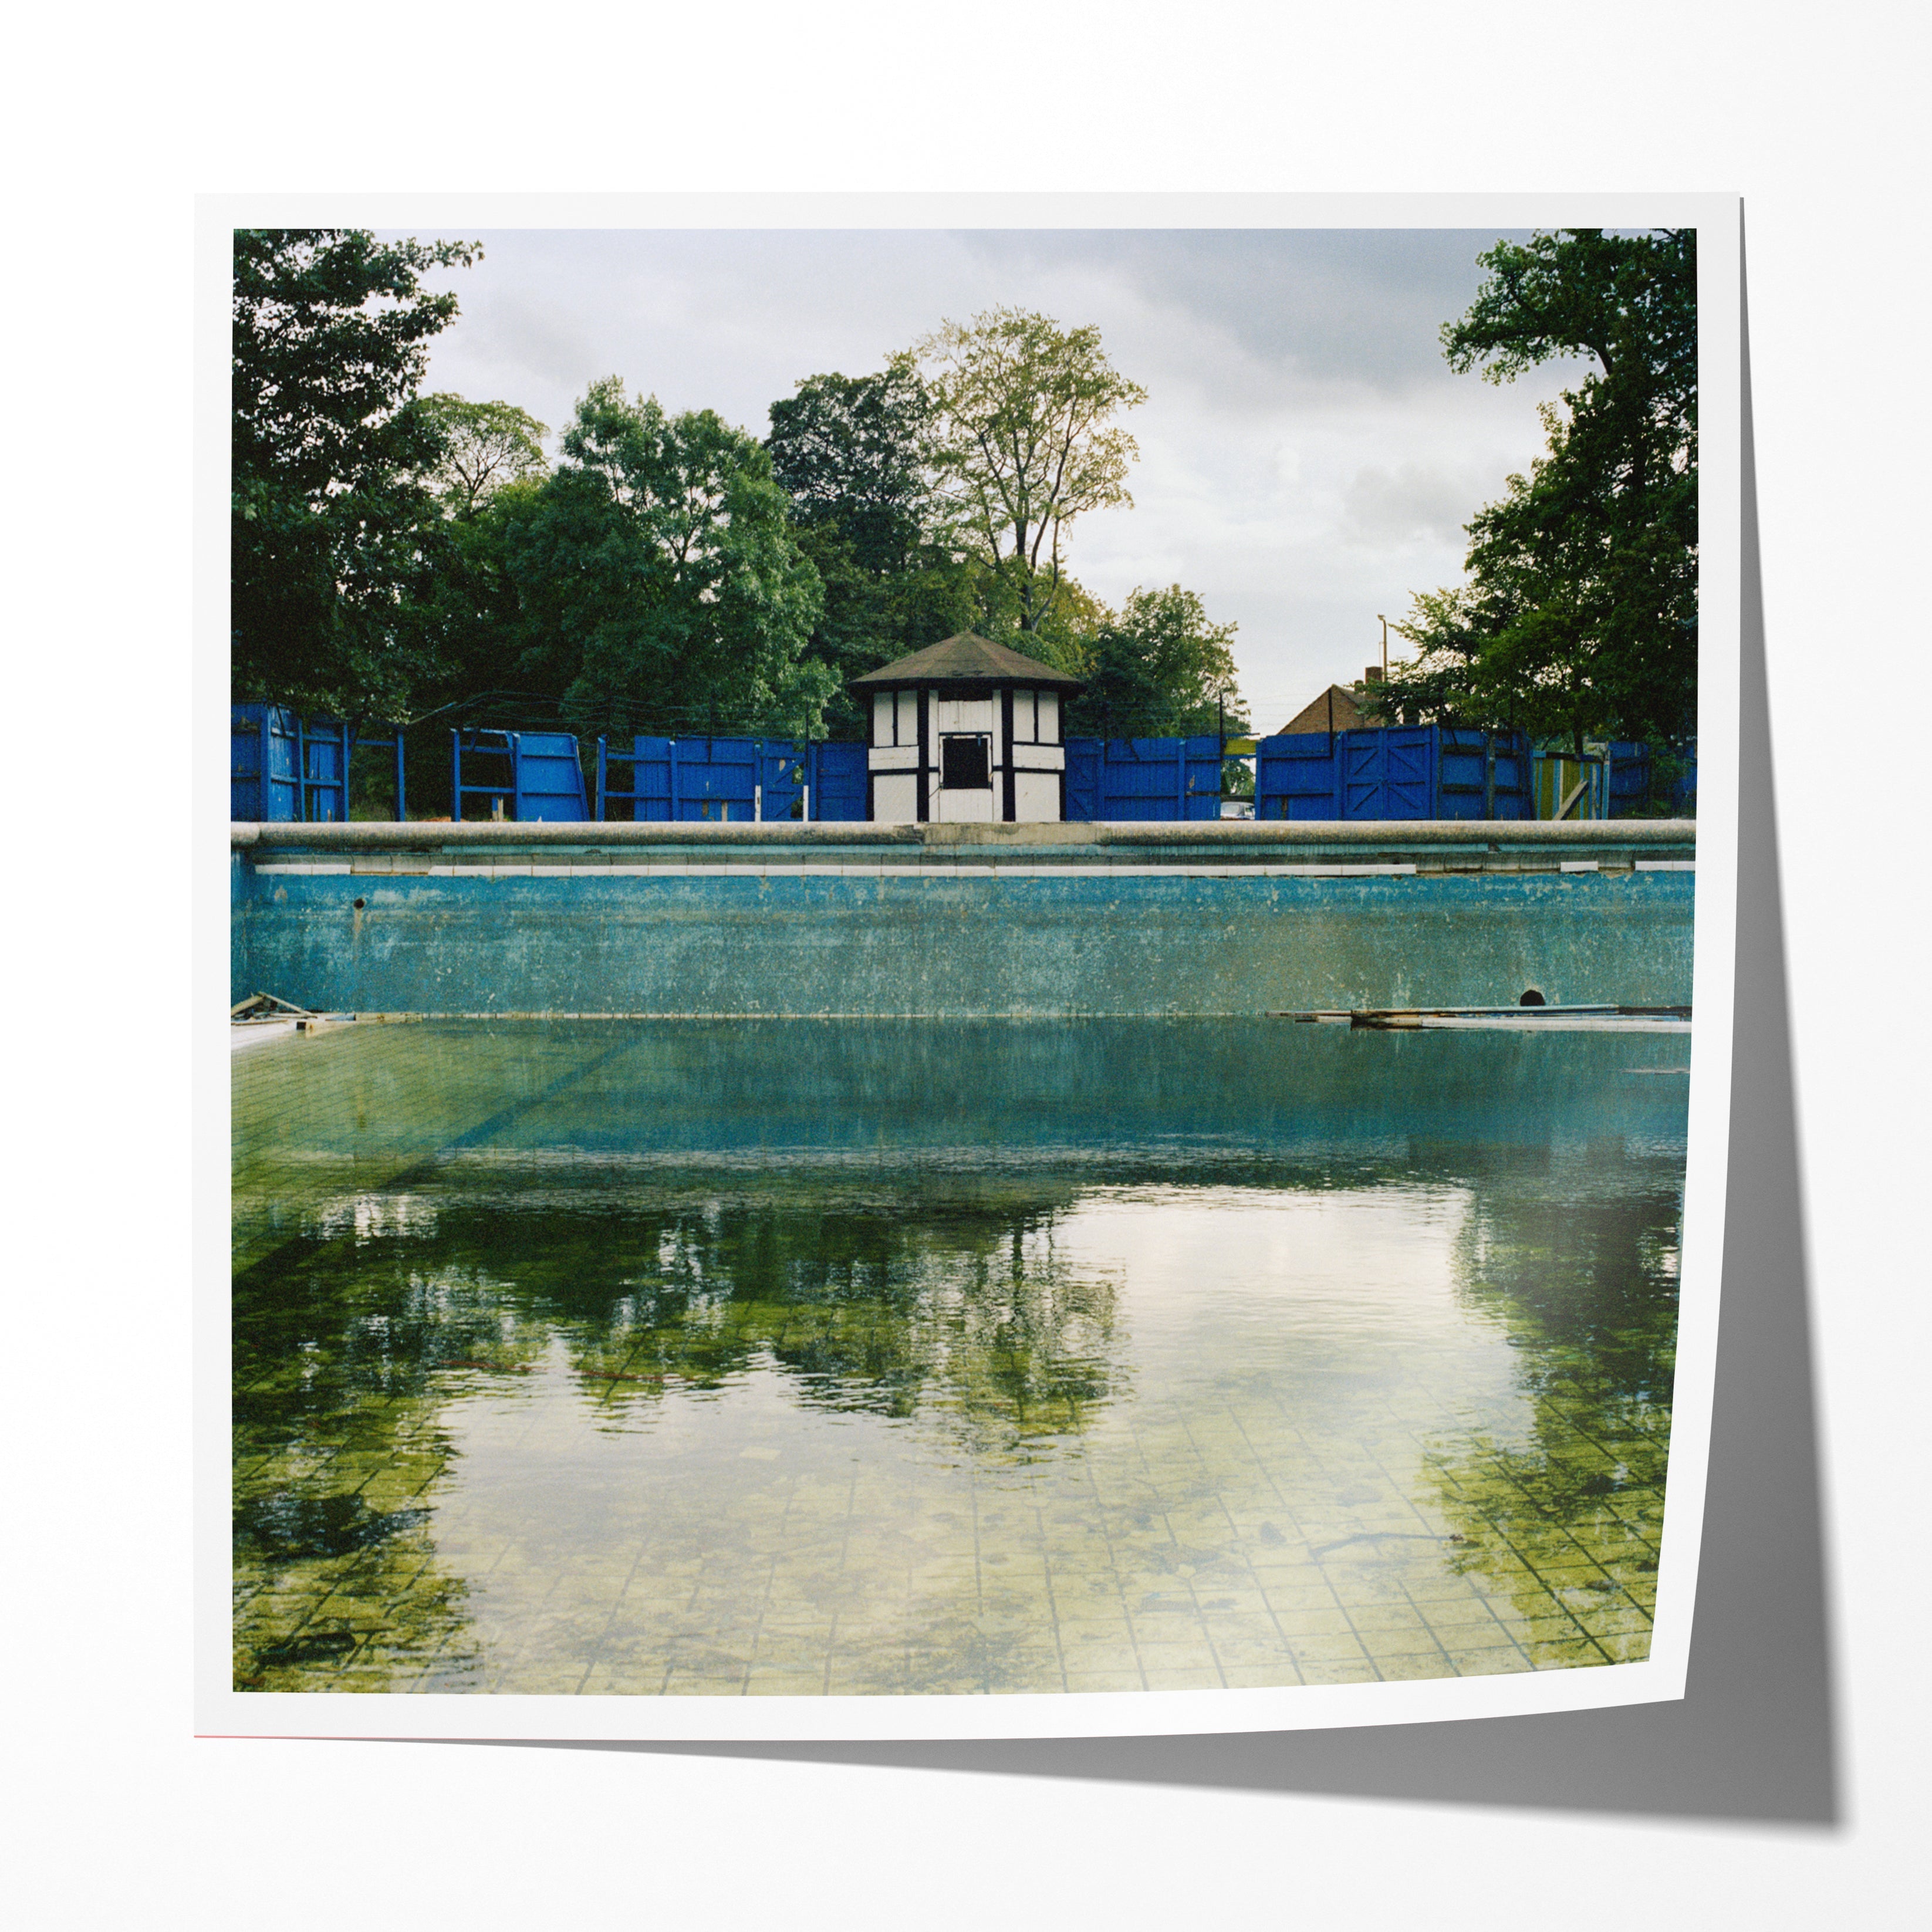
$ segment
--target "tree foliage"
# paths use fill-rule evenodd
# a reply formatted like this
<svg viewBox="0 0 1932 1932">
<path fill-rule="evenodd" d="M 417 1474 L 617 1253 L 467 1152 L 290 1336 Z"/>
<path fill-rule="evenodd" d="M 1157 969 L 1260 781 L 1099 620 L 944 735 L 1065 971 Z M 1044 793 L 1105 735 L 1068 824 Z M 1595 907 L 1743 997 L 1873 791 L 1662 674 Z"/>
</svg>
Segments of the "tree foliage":
<svg viewBox="0 0 1932 1932">
<path fill-rule="evenodd" d="M 980 616 L 971 566 L 935 534 L 925 451 L 932 404 L 909 355 L 895 356 L 881 373 L 854 378 L 836 373 L 810 376 L 770 406 L 771 433 L 766 442 L 776 480 L 788 494 L 799 544 L 820 577 L 824 603 L 804 655 L 825 667 L 834 684 L 824 713 L 828 729 L 856 734 L 863 730 L 864 712 L 848 691 L 851 678 L 974 625 Z"/>
<path fill-rule="evenodd" d="M 472 518 L 497 492 L 510 484 L 542 478 L 549 467 L 542 445 L 549 428 L 522 410 L 501 400 L 478 404 L 446 392 L 423 398 L 420 407 L 442 440 L 443 451 L 432 475 L 442 501 L 452 515 Z"/>
<path fill-rule="evenodd" d="M 426 343 L 455 318 L 456 296 L 423 289 L 425 271 L 474 262 L 481 248 L 465 242 L 380 242 L 364 230 L 238 230 L 234 236 L 232 346 L 231 598 L 232 680 L 234 694 L 356 718 L 402 715 L 434 652 L 409 619 L 408 605 L 425 590 L 440 557 L 437 507 L 426 482 L 445 453 L 442 433 L 416 397 L 426 365 Z"/>
<path fill-rule="evenodd" d="M 1066 526 L 1089 510 L 1132 503 L 1125 482 L 1137 445 L 1113 418 L 1145 400 L 1145 391 L 1112 368 L 1094 326 L 1067 329 L 1038 313 L 1001 307 L 976 315 L 969 326 L 947 322 L 916 347 L 932 406 L 928 456 L 939 502 L 952 539 L 987 573 L 993 605 L 1024 634 L 1040 631 L 1062 593 L 1065 580 L 1062 541 Z"/>
<path fill-rule="evenodd" d="M 1519 729 L 1580 745 L 1588 735 L 1679 742 L 1694 728 L 1696 664 L 1696 386 L 1694 232 L 1670 230 L 1636 237 L 1574 230 L 1498 245 L 1480 258 L 1490 275 L 1468 314 L 1442 333 L 1450 366 L 1501 382 L 1556 356 L 1587 356 L 1597 365 L 1556 404 L 1542 406 L 1548 451 L 1471 521 L 1464 584 L 1418 596 L 1401 634 L 1418 648 L 1411 663 L 1394 668 L 1382 702 L 1388 714 Z"/>
<path fill-rule="evenodd" d="M 1238 692 L 1232 644 L 1237 626 L 1210 622 L 1200 597 L 1175 584 L 1163 589 L 1138 588 L 1130 592 L 1119 614 L 1103 614 L 1093 634 L 1084 669 L 1088 688 L 1070 705 L 1066 728 L 1070 734 L 1117 737 L 1184 736 L 1216 731 L 1224 718 L 1230 730 L 1245 730 L 1247 716 Z"/>
<path fill-rule="evenodd" d="M 823 605 L 819 579 L 796 542 L 766 451 L 709 410 L 668 416 L 654 398 L 632 400 L 614 376 L 592 384 L 562 439 L 562 461 L 550 478 L 502 520 L 504 568 L 518 599 L 517 670 L 522 681 L 558 695 L 567 717 L 584 730 L 754 728 L 805 735 L 820 730 L 832 674 L 802 655 Z"/>
<path fill-rule="evenodd" d="M 244 232 L 236 240 L 235 691 L 356 721 L 398 718 L 490 694 L 557 716 L 579 730 L 858 734 L 852 678 L 968 628 L 1094 681 L 1094 728 L 1138 736 L 1214 729 L 1220 694 L 1232 694 L 1232 626 L 1210 624 L 1198 598 L 1178 587 L 1136 592 L 1115 614 L 1067 572 L 1063 534 L 1088 509 L 1123 504 L 1134 445 L 1114 420 L 1144 394 L 1111 368 L 1095 330 L 1006 308 L 950 325 L 871 375 L 814 374 L 773 404 L 764 445 L 706 410 L 672 416 L 614 377 L 591 384 L 562 434 L 555 468 L 545 460 L 546 426 L 512 403 L 419 394 L 428 340 L 455 317 L 455 296 L 422 287 L 424 272 L 476 260 L 473 244 L 382 244 L 359 230 Z"/>
<path fill-rule="evenodd" d="M 801 380 L 793 395 L 770 405 L 771 433 L 766 441 L 776 480 L 792 499 L 794 518 L 804 527 L 832 530 L 846 542 L 858 567 L 878 576 L 902 570 L 925 536 L 931 494 L 922 459 L 933 405 L 909 354 L 901 354 L 878 374 L 854 378 L 836 373 Z"/>
</svg>

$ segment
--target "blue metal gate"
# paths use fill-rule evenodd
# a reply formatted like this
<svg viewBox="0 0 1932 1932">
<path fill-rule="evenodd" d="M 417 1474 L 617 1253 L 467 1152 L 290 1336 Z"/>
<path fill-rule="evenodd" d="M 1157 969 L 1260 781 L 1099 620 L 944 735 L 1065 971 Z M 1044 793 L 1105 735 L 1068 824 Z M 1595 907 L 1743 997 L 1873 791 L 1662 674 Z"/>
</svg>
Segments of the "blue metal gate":
<svg viewBox="0 0 1932 1932">
<path fill-rule="evenodd" d="M 1066 742 L 1066 817 L 1070 820 L 1146 821 L 1213 820 L 1220 818 L 1222 771 L 1221 740 L 1212 734 L 1188 737 L 1098 740 L 1071 740 Z"/>
<path fill-rule="evenodd" d="M 282 707 L 258 704 L 242 704 L 231 706 L 231 820 L 244 823 L 284 823 L 300 818 L 301 727 L 294 714 Z"/>
<path fill-rule="evenodd" d="M 792 741 L 724 738 L 672 739 L 639 735 L 627 753 L 599 739 L 597 816 L 609 820 L 613 806 L 630 806 L 632 820 L 640 822 L 782 822 L 808 817 L 813 822 L 864 822 L 868 748 L 862 744 L 809 744 L 802 748 Z M 620 782 L 628 764 L 629 784 Z"/>
<path fill-rule="evenodd" d="M 284 707 L 250 703 L 231 705 L 231 818 L 243 822 L 340 822 L 348 817 L 349 727 L 334 721 L 306 722 Z"/>
<path fill-rule="evenodd" d="M 1336 788 L 1336 741 L 1327 733 L 1286 734 L 1258 740 L 1256 753 L 1256 818 L 1303 820 L 1336 820 L 1340 815 Z"/>
<path fill-rule="evenodd" d="M 1256 815 L 1257 819 L 1353 820 L 1519 818 L 1531 815 L 1529 749 L 1522 736 L 1444 727 L 1406 727 L 1318 734 L 1286 734 L 1258 740 L 1256 751 Z"/>
<path fill-rule="evenodd" d="M 812 773 L 809 817 L 816 822 L 863 822 L 866 820 L 867 746 L 861 742 L 815 744 L 810 748 Z"/>
<path fill-rule="evenodd" d="M 583 822 L 590 817 L 576 738 L 569 734 L 472 729 L 452 731 L 454 817 L 462 819 L 466 798 L 484 796 L 492 800 L 492 813 L 521 822 Z M 465 779 L 465 758 L 470 761 L 470 778 Z"/>
</svg>

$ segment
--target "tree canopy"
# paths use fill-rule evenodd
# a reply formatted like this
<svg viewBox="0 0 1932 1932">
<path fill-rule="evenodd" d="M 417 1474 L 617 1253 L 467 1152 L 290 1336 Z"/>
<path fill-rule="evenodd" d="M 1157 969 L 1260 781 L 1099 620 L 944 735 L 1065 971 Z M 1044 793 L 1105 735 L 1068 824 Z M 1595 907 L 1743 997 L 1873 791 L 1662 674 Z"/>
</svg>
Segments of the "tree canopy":
<svg viewBox="0 0 1932 1932">
<path fill-rule="evenodd" d="M 916 347 L 932 406 L 928 454 L 938 496 L 952 539 L 991 576 L 996 607 L 1024 634 L 1040 632 L 1065 584 L 1063 532 L 1076 518 L 1092 509 L 1131 505 L 1125 482 L 1138 446 L 1113 418 L 1145 400 L 1145 391 L 1113 368 L 1092 326 L 1069 329 L 1036 312 L 1000 306 L 976 316 L 969 326 L 947 322 Z"/>
<path fill-rule="evenodd" d="M 976 624 L 979 618 L 970 568 L 932 530 L 934 502 L 925 458 L 932 404 L 909 355 L 900 355 L 878 374 L 854 377 L 836 373 L 812 376 L 770 406 L 771 433 L 766 441 L 776 481 L 788 494 L 797 542 L 818 574 L 824 598 L 820 616 L 805 648 L 806 658 L 825 666 L 834 684 L 824 715 L 829 729 L 856 734 L 862 730 L 864 712 L 848 689 L 852 677 Z"/>
<path fill-rule="evenodd" d="M 364 231 L 327 230 L 238 233 L 235 286 L 234 692 L 362 724 L 478 701 L 494 712 L 554 716 L 580 731 L 858 735 L 864 716 L 848 693 L 852 678 L 964 629 L 977 630 L 1093 681 L 1092 728 L 1136 736 L 1213 729 L 1222 694 L 1237 723 L 1229 626 L 1210 623 L 1198 598 L 1178 586 L 1136 591 L 1115 614 L 1068 571 L 1064 532 L 1088 509 L 1130 503 L 1125 480 L 1136 447 L 1115 419 L 1144 394 L 1111 367 L 1096 330 L 1006 308 L 950 324 L 869 375 L 814 374 L 772 404 L 763 444 L 706 410 L 673 414 L 614 376 L 590 384 L 548 461 L 548 426 L 512 402 L 420 393 L 430 340 L 456 317 L 456 296 L 426 288 L 424 274 L 480 258 L 470 242 L 380 243 Z"/>
<path fill-rule="evenodd" d="M 901 354 L 878 374 L 854 378 L 834 373 L 802 380 L 793 394 L 770 405 L 771 433 L 766 441 L 776 480 L 792 499 L 795 520 L 807 527 L 833 529 L 848 544 L 859 567 L 878 575 L 902 568 L 924 536 L 932 496 L 922 459 L 932 404 L 909 354 Z"/>
<path fill-rule="evenodd" d="M 1572 230 L 1498 244 L 1480 258 L 1490 274 L 1469 312 L 1442 332 L 1450 365 L 1501 382 L 1558 356 L 1587 356 L 1595 364 L 1576 388 L 1541 408 L 1548 451 L 1471 520 L 1464 584 L 1419 596 L 1400 633 L 1418 648 L 1414 659 L 1393 668 L 1381 701 L 1384 714 L 1516 729 L 1576 744 L 1594 735 L 1678 744 L 1694 730 L 1696 677 L 1696 342 L 1694 232 L 1670 230 L 1637 236 Z"/>
<path fill-rule="evenodd" d="M 1223 718 L 1233 731 L 1246 729 L 1246 715 L 1238 691 L 1232 646 L 1236 626 L 1210 622 L 1200 597 L 1175 584 L 1163 589 L 1138 588 L 1130 593 L 1119 614 L 1103 614 L 1086 656 L 1087 689 L 1070 704 L 1066 725 L 1070 734 L 1115 737 L 1184 736 L 1216 731 Z"/>
<path fill-rule="evenodd" d="M 818 577 L 796 542 L 765 449 L 709 410 L 668 416 L 654 398 L 632 399 L 614 376 L 592 383 L 563 434 L 559 467 L 533 494 L 514 502 L 503 530 L 505 568 L 518 595 L 521 676 L 560 698 L 566 716 L 584 729 L 716 730 L 751 727 L 805 735 L 820 732 L 832 674 L 802 655 L 823 604 Z"/>
<path fill-rule="evenodd" d="M 446 392 L 423 398 L 420 407 L 442 440 L 442 453 L 432 475 L 442 500 L 454 516 L 472 518 L 497 491 L 512 483 L 541 478 L 548 468 L 542 443 L 549 428 L 522 410 L 501 400 L 478 404 Z"/>
<path fill-rule="evenodd" d="M 364 230 L 238 230 L 234 236 L 232 349 L 231 595 L 232 680 L 236 694 L 354 718 L 401 716 L 433 656 L 404 609 L 424 588 L 438 556 L 436 506 L 427 481 L 446 452 L 442 432 L 416 397 L 426 368 L 426 343 L 456 316 L 456 296 L 423 289 L 425 271 L 475 262 L 481 248 L 469 242 L 380 242 Z"/>
</svg>

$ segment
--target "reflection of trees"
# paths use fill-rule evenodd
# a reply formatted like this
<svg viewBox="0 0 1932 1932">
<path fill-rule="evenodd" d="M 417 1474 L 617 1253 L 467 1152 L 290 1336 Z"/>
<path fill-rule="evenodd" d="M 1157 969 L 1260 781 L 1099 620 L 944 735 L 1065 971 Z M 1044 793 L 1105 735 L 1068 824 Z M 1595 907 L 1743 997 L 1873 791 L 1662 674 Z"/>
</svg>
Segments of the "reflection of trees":
<svg viewBox="0 0 1932 1932">
<path fill-rule="evenodd" d="M 1442 1507 L 1456 1528 L 1455 1566 L 1495 1579 L 1510 1594 L 1539 1662 L 1626 1660 L 1648 1654 L 1667 1466 L 1676 1317 L 1679 1190 L 1674 1162 L 1654 1175 L 1622 1178 L 1616 1196 L 1592 1191 L 1587 1176 L 1573 1169 L 1528 1192 L 1521 1178 L 1480 1188 L 1460 1241 L 1459 1270 L 1468 1304 L 1500 1327 L 1522 1353 L 1519 1383 L 1532 1412 L 1526 1438 L 1510 1443 L 1478 1435 L 1429 1460 Z"/>
<path fill-rule="evenodd" d="M 977 1450 L 1011 1452 L 1079 1428 L 1086 1413 L 1114 1394 L 1113 1285 L 1073 1276 L 1057 1254 L 1052 1232 L 1058 1204 L 1036 1192 L 946 1193 L 842 1201 L 774 1193 L 674 1200 L 653 1210 L 522 1210 L 450 1206 L 442 1216 L 440 1240 L 449 1260 L 514 1278 L 520 1304 L 562 1334 L 574 1372 L 617 1418 L 654 1402 L 668 1387 L 711 1391 L 760 1366 L 784 1374 L 806 1405 L 832 1410 L 943 1420 Z"/>
<path fill-rule="evenodd" d="M 614 1426 L 645 1424 L 668 1389 L 706 1395 L 760 1368 L 784 1375 L 806 1406 L 938 1424 L 971 1453 L 1028 1459 L 1066 1436 L 1118 1392 L 1113 1285 L 1073 1275 L 1055 1252 L 1052 1226 L 1060 1203 L 1030 1191 L 845 1202 L 688 1193 L 649 1209 L 574 1202 L 536 1208 L 442 1196 L 434 1214 L 346 1215 L 325 1237 L 295 1242 L 237 1279 L 234 1331 L 236 1682 L 245 1689 L 392 1688 L 406 1666 L 436 1660 L 439 1676 L 476 1660 L 468 1652 L 462 1584 L 436 1568 L 429 1504 L 452 1446 L 440 1420 L 445 1403 L 467 1388 L 513 1397 L 559 1345 L 580 1389 Z"/>
<path fill-rule="evenodd" d="M 232 1569 L 236 1685 L 242 1689 L 391 1688 L 398 1666 L 441 1654 L 453 1665 L 464 1657 L 462 1584 L 436 1569 L 425 1502 L 450 1450 L 436 1418 L 445 1370 L 500 1348 L 502 1331 L 488 1307 L 460 1293 L 429 1288 L 407 1265 L 411 1244 L 388 1234 L 294 1242 L 238 1278 L 235 1287 L 232 1418 L 235 1456 Z"/>
</svg>

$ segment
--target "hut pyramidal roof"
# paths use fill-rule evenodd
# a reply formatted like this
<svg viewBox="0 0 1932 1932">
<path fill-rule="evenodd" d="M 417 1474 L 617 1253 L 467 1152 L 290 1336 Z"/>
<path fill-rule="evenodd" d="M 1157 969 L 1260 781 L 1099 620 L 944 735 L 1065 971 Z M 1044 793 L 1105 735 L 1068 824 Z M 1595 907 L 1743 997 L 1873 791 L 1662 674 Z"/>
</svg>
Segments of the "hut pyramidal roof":
<svg viewBox="0 0 1932 1932">
<path fill-rule="evenodd" d="M 970 633 L 961 633 L 850 682 L 854 690 L 889 686 L 965 681 L 1015 682 L 1045 688 L 1083 688 L 1084 681 L 997 643 Z"/>
</svg>

